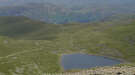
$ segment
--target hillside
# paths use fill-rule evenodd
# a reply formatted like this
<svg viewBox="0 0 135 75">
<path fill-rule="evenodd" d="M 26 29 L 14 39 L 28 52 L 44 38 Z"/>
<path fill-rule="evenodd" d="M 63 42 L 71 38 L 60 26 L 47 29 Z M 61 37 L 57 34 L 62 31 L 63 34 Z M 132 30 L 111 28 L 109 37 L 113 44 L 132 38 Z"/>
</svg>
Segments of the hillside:
<svg viewBox="0 0 135 75">
<path fill-rule="evenodd" d="M 60 29 L 59 25 L 51 24 L 47 24 L 43 22 L 34 20 L 29 20 L 31 19 L 21 16 L 23 17 L 15 17 L 11 16 L 13 17 L 9 16 L 8 17 L 6 16 L 2 16 L 4 17 L 0 17 L 0 35 L 5 36 L 23 39 L 52 39 L 56 37 L 55 34 L 57 34 L 60 30 Z"/>
<path fill-rule="evenodd" d="M 135 27 L 135 23 L 134 19 L 129 20 L 125 19 L 124 19 L 117 21 L 111 21 L 87 23 L 81 23 L 59 24 L 49 24 L 42 22 L 34 20 L 31 20 L 25 17 L 14 17 L 8 16 L 10 17 L 0 17 L 0 74 L 4 73 L 6 75 L 15 75 L 13 74 L 22 75 L 38 75 L 42 73 L 49 72 L 63 72 L 63 70 L 59 62 L 61 54 L 68 53 L 84 53 L 91 54 L 100 55 L 121 59 L 131 63 L 135 63 L 135 45 L 135 30 L 134 32 Z"/>
</svg>

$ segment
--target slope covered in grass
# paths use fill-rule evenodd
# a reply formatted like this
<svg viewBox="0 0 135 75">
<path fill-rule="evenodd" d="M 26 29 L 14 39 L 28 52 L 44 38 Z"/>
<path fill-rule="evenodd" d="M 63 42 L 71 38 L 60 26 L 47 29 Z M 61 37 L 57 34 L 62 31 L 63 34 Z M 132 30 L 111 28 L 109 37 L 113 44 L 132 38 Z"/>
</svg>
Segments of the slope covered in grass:
<svg viewBox="0 0 135 75">
<path fill-rule="evenodd" d="M 61 33 L 58 39 L 57 43 L 58 41 L 62 43 L 63 47 L 65 47 L 65 50 L 77 50 L 88 53 L 92 53 L 97 54 L 97 53 L 103 55 L 117 57 L 123 58 L 127 60 L 134 61 L 134 59 L 135 53 L 134 55 L 135 49 L 134 51 L 135 47 L 135 33 L 134 29 L 135 27 L 135 23 L 133 20 L 132 22 L 130 21 L 132 23 L 126 24 L 126 22 L 120 23 L 114 22 L 116 23 L 109 22 L 99 23 L 87 24 L 83 24 L 84 27 L 81 27 L 78 31 L 74 31 L 74 30 L 78 30 L 74 28 L 72 33 L 70 29 L 69 28 L 70 32 Z"/>
<path fill-rule="evenodd" d="M 81 24 L 81 23 L 59 24 L 47 24 L 42 22 L 30 20 L 30 19 L 23 17 L 1 17 L 0 24 L 0 73 L 3 73 L 7 75 L 15 75 L 13 74 L 22 75 L 38 75 L 42 74 L 46 72 L 62 72 L 63 70 L 61 66 L 60 65 L 60 58 L 61 54 L 66 53 L 72 53 L 76 52 L 91 54 L 100 55 L 118 58 L 123 59 L 130 62 L 135 63 L 135 29 L 135 23 L 134 19 L 130 20 L 109 21 L 104 22 L 88 23 Z M 53 39 L 49 39 L 53 37 Z"/>
<path fill-rule="evenodd" d="M 11 37 L 17 38 L 21 38 L 26 39 L 24 38 L 29 39 L 52 39 L 56 37 L 55 35 L 59 30 L 59 26 L 54 24 L 46 24 L 46 23 L 34 20 L 31 20 L 27 18 L 22 16 L 22 17 L 5 16 L 4 16 L 2 17 L 0 17 L 0 35 Z"/>
<path fill-rule="evenodd" d="M 59 56 L 58 54 L 52 53 L 54 48 L 53 47 L 51 44 L 53 43 L 49 41 L 31 40 L 15 40 L 4 37 L 0 37 L 0 74 L 3 73 L 7 75 L 14 75 L 15 73 L 19 75 L 19 74 L 26 75 L 31 75 L 29 74 L 35 75 L 39 75 L 39 73 L 46 72 L 58 72 L 60 71 Z"/>
</svg>

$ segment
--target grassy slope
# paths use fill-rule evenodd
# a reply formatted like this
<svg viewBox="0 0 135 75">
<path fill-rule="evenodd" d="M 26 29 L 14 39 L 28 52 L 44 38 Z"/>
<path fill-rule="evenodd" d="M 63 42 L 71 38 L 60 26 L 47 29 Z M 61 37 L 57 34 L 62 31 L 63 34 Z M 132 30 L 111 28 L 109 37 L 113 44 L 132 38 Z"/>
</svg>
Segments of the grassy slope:
<svg viewBox="0 0 135 75">
<path fill-rule="evenodd" d="M 4 17 L 0 17 L 0 35 L 11 37 L 22 39 L 52 39 L 56 37 L 55 35 L 59 30 L 59 26 L 54 24 L 46 24 L 43 22 L 38 21 L 34 20 L 31 20 L 25 17 L 16 17 L 6 16 L 2 16 Z"/>
<path fill-rule="evenodd" d="M 103 55 L 117 57 L 123 58 L 131 61 L 135 61 L 134 59 L 135 53 L 134 55 L 135 49 L 135 38 L 134 33 L 135 35 L 134 27 L 135 29 L 135 23 L 133 22 L 130 24 L 125 24 L 127 25 L 116 23 L 114 25 L 110 25 L 114 23 L 108 22 L 104 23 L 94 24 L 94 26 L 90 25 L 84 28 L 79 28 L 81 29 L 77 31 L 72 33 L 62 33 L 59 38 L 60 39 L 62 44 L 60 44 L 64 46 L 66 45 L 62 43 L 68 43 L 69 47 L 66 48 L 66 49 L 71 47 L 72 48 L 67 50 L 69 50 L 73 49 L 74 50 L 79 50 L 87 53 L 91 53 L 98 54 L 96 53 Z"/>
<path fill-rule="evenodd" d="M 43 41 L 25 40 L 15 40 L 1 37 L 0 44 L 0 72 L 3 72 L 7 74 L 8 75 L 12 75 L 12 72 L 14 72 L 18 74 L 19 73 L 14 71 L 21 71 L 23 75 L 27 75 L 31 74 L 34 75 L 38 75 L 38 72 L 58 72 L 60 71 L 59 62 L 59 55 L 52 53 L 53 47 L 49 44 L 53 43 L 49 41 L 45 41 L 41 40 Z M 35 74 L 34 72 L 35 70 Z"/>
<path fill-rule="evenodd" d="M 92 54 L 104 55 L 114 57 L 122 58 L 128 61 L 135 62 L 134 56 L 135 57 L 134 51 L 135 53 L 135 34 L 135 30 L 134 32 L 135 26 L 135 22 L 134 20 L 130 21 L 124 21 L 114 22 L 112 21 L 95 23 L 83 24 L 74 23 L 70 24 L 59 25 L 47 24 L 39 22 L 40 23 L 30 20 L 28 23 L 23 22 L 30 19 L 24 18 L 23 17 L 22 21 L 18 16 L 16 20 L 11 20 L 10 18 L 6 17 L 5 21 L 2 16 L 0 23 L 0 30 L 1 34 L 0 41 L 0 72 L 2 72 L 8 75 L 12 75 L 13 73 L 25 75 L 30 75 L 30 74 L 34 75 L 38 75 L 44 72 L 58 72 L 62 71 L 59 64 L 59 56 L 63 53 L 82 52 Z M 25 26 L 26 26 L 27 29 L 27 25 L 30 26 L 30 31 L 26 31 L 28 32 L 26 33 L 19 32 L 19 35 L 14 33 L 9 33 L 13 30 L 18 31 L 19 30 Z M 44 36 L 49 36 L 51 35 L 56 37 L 52 39 L 48 39 Z M 7 34 L 13 35 L 14 34 L 16 36 L 2 35 L 6 33 Z M 9 28 L 11 24 L 13 26 L 14 26 L 13 28 Z M 26 40 L 19 40 L 21 35 L 21 39 L 28 39 Z M 38 39 L 36 38 L 41 39 L 43 40 L 31 40 L 34 39 Z M 19 38 L 18 40 L 14 40 L 13 38 Z M 15 30 L 14 28 L 15 27 L 20 27 Z M 43 34 L 44 31 L 48 31 L 44 33 Z M 21 21 L 17 21 L 20 19 Z M 39 26 L 38 28 L 37 23 Z M 10 31 L 7 30 L 12 30 Z"/>
</svg>

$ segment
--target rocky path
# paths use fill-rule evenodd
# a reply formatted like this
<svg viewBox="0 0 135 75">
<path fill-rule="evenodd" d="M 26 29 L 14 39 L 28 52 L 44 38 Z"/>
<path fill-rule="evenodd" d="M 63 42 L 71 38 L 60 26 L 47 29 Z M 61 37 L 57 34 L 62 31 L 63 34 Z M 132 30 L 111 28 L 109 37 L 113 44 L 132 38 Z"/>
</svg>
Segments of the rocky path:
<svg viewBox="0 0 135 75">
<path fill-rule="evenodd" d="M 57 74 L 59 73 L 49 74 L 50 73 L 46 74 L 42 74 L 45 75 L 135 75 L 135 67 L 131 66 L 124 66 L 120 67 L 105 67 L 95 68 L 87 70 L 81 71 L 82 72 L 70 73 L 61 73 Z"/>
<path fill-rule="evenodd" d="M 0 57 L 0 59 L 3 59 L 11 57 L 22 54 L 30 52 L 38 51 L 40 50 L 28 50 L 26 51 L 18 52 L 8 55 L 4 57 Z"/>
<path fill-rule="evenodd" d="M 123 66 L 121 67 L 104 67 L 98 68 L 94 70 L 94 69 L 88 71 L 89 74 L 87 75 L 135 75 L 135 67 L 127 66 Z"/>
</svg>

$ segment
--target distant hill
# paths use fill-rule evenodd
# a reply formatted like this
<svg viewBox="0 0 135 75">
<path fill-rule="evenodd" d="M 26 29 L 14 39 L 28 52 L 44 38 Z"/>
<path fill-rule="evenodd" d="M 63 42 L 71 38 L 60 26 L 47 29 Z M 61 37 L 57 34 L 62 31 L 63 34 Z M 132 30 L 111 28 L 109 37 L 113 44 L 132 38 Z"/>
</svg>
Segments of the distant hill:
<svg viewBox="0 0 135 75">
<path fill-rule="evenodd" d="M 14 5 L 5 6 L 1 6 L 0 9 L 0 16 L 25 16 L 30 18 L 33 19 L 47 22 L 48 23 L 62 23 L 60 24 L 75 22 L 85 23 L 89 22 L 105 20 L 112 16 L 120 14 L 134 14 L 135 12 L 134 8 L 135 10 L 134 1 L 132 0 L 123 0 L 125 1 L 117 0 L 108 0 L 110 1 L 104 0 L 99 1 L 89 0 L 85 0 L 83 3 L 82 0 L 77 1 L 77 0 L 72 1 L 72 0 L 64 2 L 64 0 L 59 0 L 61 1 L 56 2 L 56 0 L 49 0 L 51 1 L 45 0 L 43 1 L 39 0 L 39 2 L 25 1 L 21 3 L 23 4 L 19 4 L 19 0 L 15 5 L 11 2 L 13 1 L 10 2 Z"/>
<path fill-rule="evenodd" d="M 0 17 L 0 35 L 5 36 L 17 38 L 20 38 L 25 39 L 25 38 L 29 39 L 27 38 L 32 39 L 52 39 L 56 37 L 55 34 L 57 34 L 57 33 L 60 29 L 59 25 L 49 24 L 44 23 L 46 22 L 35 21 L 37 20 L 31 20 L 28 18 L 22 16 L 22 17 L 5 16 L 4 16 L 2 17 Z"/>
</svg>

